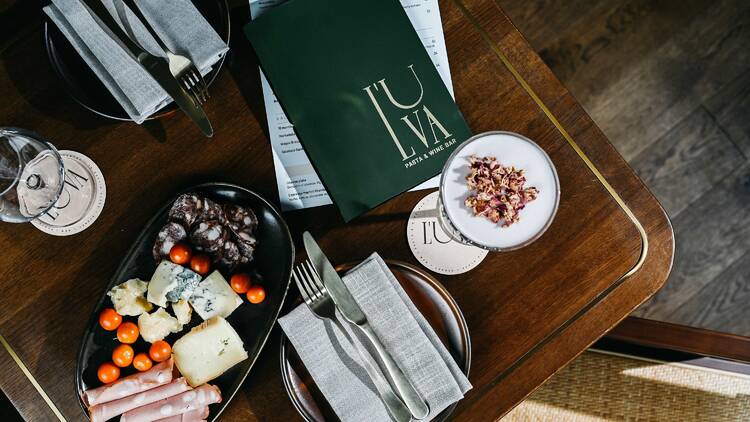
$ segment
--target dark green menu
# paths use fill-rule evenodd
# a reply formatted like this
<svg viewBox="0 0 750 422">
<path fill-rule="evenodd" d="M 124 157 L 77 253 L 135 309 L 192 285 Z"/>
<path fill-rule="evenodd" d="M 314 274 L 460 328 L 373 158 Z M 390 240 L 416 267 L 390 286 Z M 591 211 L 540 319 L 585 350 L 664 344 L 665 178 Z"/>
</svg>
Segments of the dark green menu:
<svg viewBox="0 0 750 422">
<path fill-rule="evenodd" d="M 274 92 L 329 193 L 347 222 L 398 194 L 410 189 L 438 173 L 455 147 L 472 134 L 398 0 L 291 0 L 265 13 L 247 25 L 245 31 L 259 58 L 261 66 Z"/>
</svg>

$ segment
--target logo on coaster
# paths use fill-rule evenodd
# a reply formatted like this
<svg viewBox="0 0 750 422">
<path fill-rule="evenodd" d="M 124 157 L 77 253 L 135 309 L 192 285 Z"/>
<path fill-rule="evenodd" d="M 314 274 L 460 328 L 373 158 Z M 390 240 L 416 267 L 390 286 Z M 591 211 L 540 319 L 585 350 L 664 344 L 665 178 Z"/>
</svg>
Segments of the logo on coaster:
<svg viewBox="0 0 750 422">
<path fill-rule="evenodd" d="M 58 199 L 51 209 L 41 216 L 31 221 L 33 225 L 43 232 L 57 236 L 68 236 L 81 232 L 90 226 L 98 217 L 103 209 L 106 196 L 106 187 L 103 175 L 97 165 L 88 157 L 75 151 L 59 150 L 65 171 L 65 181 L 63 189 Z"/>
<path fill-rule="evenodd" d="M 477 247 L 463 244 L 452 239 L 442 228 L 437 219 L 437 205 L 439 192 L 435 191 L 426 196 L 416 205 L 412 211 L 407 224 L 407 238 L 410 249 L 419 262 L 430 270 L 441 274 L 450 275 L 462 274 L 476 267 L 486 256 L 488 251 Z"/>
</svg>

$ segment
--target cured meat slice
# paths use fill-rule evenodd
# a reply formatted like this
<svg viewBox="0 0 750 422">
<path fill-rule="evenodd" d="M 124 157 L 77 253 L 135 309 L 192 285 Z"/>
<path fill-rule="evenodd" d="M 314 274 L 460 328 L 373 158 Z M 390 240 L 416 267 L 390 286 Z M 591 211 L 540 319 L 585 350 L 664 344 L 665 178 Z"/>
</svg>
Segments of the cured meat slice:
<svg viewBox="0 0 750 422">
<path fill-rule="evenodd" d="M 194 247 L 199 250 L 212 253 L 220 250 L 224 245 L 229 236 L 227 229 L 217 220 L 211 220 L 198 223 L 192 230 L 190 234 L 190 240 Z"/>
<path fill-rule="evenodd" d="M 154 366 L 148 371 L 133 374 L 110 384 L 86 391 L 83 396 L 84 403 L 90 408 L 98 404 L 110 402 L 116 400 L 164 385 L 172 381 L 173 377 L 172 373 L 174 366 L 173 359 L 170 359 Z"/>
<path fill-rule="evenodd" d="M 135 409 L 125 413 L 120 417 L 120 422 L 148 422 L 173 416 L 201 409 L 211 404 L 221 402 L 221 393 L 218 387 L 208 384 L 204 384 L 194 389 Z"/>
<path fill-rule="evenodd" d="M 205 221 L 214 220 L 218 221 L 223 224 L 226 220 L 224 210 L 222 206 L 214 201 L 205 197 L 203 200 L 203 208 L 202 212 L 197 221 Z"/>
<path fill-rule="evenodd" d="M 258 219 L 252 209 L 234 204 L 226 204 L 224 207 L 224 212 L 226 217 L 227 225 L 235 234 L 242 232 L 254 233 L 258 225 Z"/>
<path fill-rule="evenodd" d="M 184 378 L 179 378 L 167 384 L 148 390 L 116 400 L 96 405 L 90 408 L 90 416 L 91 422 L 103 422 L 120 415 L 126 412 L 137 408 L 181 393 L 192 389 Z"/>
<path fill-rule="evenodd" d="M 237 243 L 232 240 L 227 240 L 222 248 L 215 253 L 214 262 L 222 269 L 230 273 L 234 271 L 238 265 L 240 265 L 242 256 Z"/>
<path fill-rule="evenodd" d="M 200 218 L 203 213 L 204 205 L 204 199 L 200 196 L 194 193 L 187 193 L 179 196 L 174 202 L 168 214 L 169 219 L 172 220 L 181 222 L 186 227 L 190 227 Z"/>
<path fill-rule="evenodd" d="M 256 238 L 252 235 L 246 232 L 240 232 L 236 238 L 236 242 L 242 256 L 247 262 L 253 261 L 254 254 L 257 244 Z"/>
<path fill-rule="evenodd" d="M 156 261 L 160 261 L 164 257 L 168 256 L 171 249 L 175 244 L 184 240 L 188 237 L 187 231 L 183 225 L 177 222 L 168 222 L 158 233 L 152 252 L 153 256 Z"/>
<path fill-rule="evenodd" d="M 243 265 L 253 260 L 254 252 L 257 244 L 255 234 L 258 224 L 258 219 L 252 209 L 233 204 L 225 204 L 224 209 L 227 220 L 227 225 L 234 236 L 241 255 L 240 261 Z"/>
<path fill-rule="evenodd" d="M 154 422 L 196 422 L 203 421 L 207 419 L 209 414 L 209 410 L 208 406 L 204 407 L 204 408 L 187 412 L 180 415 L 174 415 L 174 416 L 162 419 L 158 419 L 158 420 Z"/>
</svg>

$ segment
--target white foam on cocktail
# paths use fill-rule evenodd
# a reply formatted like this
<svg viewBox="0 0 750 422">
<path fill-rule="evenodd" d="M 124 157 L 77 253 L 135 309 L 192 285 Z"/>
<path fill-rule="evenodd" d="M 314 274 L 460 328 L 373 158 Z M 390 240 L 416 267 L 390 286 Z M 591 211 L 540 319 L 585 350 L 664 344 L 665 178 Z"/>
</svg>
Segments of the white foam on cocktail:
<svg viewBox="0 0 750 422">
<path fill-rule="evenodd" d="M 559 196 L 559 186 L 555 171 L 546 154 L 536 145 L 523 138 L 507 133 L 494 133 L 483 136 L 465 144 L 455 154 L 453 160 L 447 164 L 443 177 L 442 200 L 450 221 L 465 237 L 478 244 L 493 248 L 509 249 L 529 241 L 546 228 L 556 210 Z M 499 163 L 504 166 L 514 166 L 525 171 L 526 187 L 536 187 L 539 191 L 539 196 L 520 211 L 520 221 L 508 227 L 502 227 L 501 223 L 494 223 L 483 216 L 474 216 L 472 210 L 463 203 L 472 192 L 467 185 L 465 177 L 469 174 L 469 159 L 471 155 L 496 157 Z"/>
</svg>

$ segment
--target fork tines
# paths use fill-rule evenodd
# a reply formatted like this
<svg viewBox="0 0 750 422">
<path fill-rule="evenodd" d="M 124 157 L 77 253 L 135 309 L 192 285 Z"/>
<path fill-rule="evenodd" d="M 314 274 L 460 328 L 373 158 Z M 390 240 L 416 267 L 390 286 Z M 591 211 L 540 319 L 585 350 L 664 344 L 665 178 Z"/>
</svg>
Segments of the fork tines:
<svg viewBox="0 0 750 422">
<path fill-rule="evenodd" d="M 292 275 L 305 302 L 309 305 L 316 300 L 323 298 L 327 293 L 326 289 L 319 277 L 316 271 L 309 260 L 306 260 L 294 269 Z"/>
<path fill-rule="evenodd" d="M 199 104 L 206 102 L 210 97 L 205 80 L 199 71 L 194 66 L 190 66 L 184 73 L 181 81 L 188 92 L 190 92 L 196 99 Z"/>
</svg>

